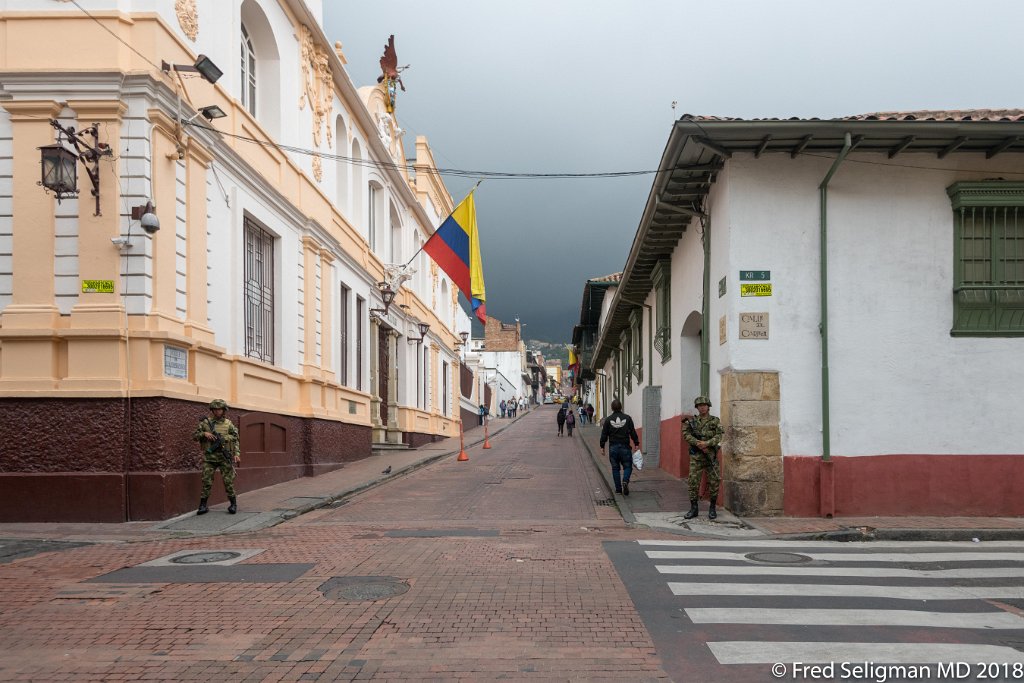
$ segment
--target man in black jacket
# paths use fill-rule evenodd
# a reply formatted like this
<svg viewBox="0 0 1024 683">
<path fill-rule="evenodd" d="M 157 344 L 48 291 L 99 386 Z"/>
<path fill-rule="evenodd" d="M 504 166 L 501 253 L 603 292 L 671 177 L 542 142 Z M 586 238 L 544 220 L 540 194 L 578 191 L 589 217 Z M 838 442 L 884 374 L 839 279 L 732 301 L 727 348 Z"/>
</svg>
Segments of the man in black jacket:
<svg viewBox="0 0 1024 683">
<path fill-rule="evenodd" d="M 632 471 L 632 450 L 629 443 L 635 444 L 634 449 L 639 448 L 639 440 L 632 418 L 628 415 L 622 412 L 622 403 L 617 399 L 612 401 L 611 407 L 613 411 L 604 421 L 600 441 L 601 450 L 603 455 L 606 442 L 609 443 L 609 459 L 611 463 L 615 492 L 628 496 L 630 491 L 628 486 Z M 620 483 L 620 467 L 623 471 Z"/>
</svg>

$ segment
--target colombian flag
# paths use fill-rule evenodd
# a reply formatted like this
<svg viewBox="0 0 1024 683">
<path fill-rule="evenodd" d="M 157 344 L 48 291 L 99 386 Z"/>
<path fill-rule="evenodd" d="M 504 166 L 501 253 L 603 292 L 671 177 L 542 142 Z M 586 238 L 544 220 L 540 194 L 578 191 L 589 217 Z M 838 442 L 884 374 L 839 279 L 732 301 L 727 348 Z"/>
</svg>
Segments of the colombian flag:
<svg viewBox="0 0 1024 683">
<path fill-rule="evenodd" d="M 485 291 L 480 252 L 474 199 L 472 190 L 428 240 L 423 248 L 452 280 L 471 303 L 473 312 L 482 323 L 486 323 L 485 300 Z"/>
</svg>

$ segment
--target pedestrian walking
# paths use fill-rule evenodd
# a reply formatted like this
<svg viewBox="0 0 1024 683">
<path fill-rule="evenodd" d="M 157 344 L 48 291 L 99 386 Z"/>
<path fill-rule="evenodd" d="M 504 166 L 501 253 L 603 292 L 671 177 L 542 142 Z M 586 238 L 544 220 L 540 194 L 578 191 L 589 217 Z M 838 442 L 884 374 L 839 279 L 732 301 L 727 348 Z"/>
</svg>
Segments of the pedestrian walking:
<svg viewBox="0 0 1024 683">
<path fill-rule="evenodd" d="M 719 418 L 710 414 L 711 400 L 705 396 L 698 396 L 694 402 L 699 414 L 683 420 L 683 437 L 689 445 L 690 461 L 689 465 L 688 488 L 691 508 L 684 516 L 685 520 L 695 518 L 698 514 L 699 490 L 702 473 L 706 472 L 710 499 L 708 517 L 713 520 L 717 518 L 716 503 L 719 490 L 720 478 L 718 466 L 718 452 L 724 431 Z"/>
<path fill-rule="evenodd" d="M 565 425 L 567 432 L 568 437 L 573 437 L 573 431 L 576 425 L 575 411 L 571 408 L 566 411 L 566 416 Z"/>
<path fill-rule="evenodd" d="M 209 405 L 211 416 L 203 419 L 193 433 L 193 438 L 203 447 L 202 487 L 200 504 L 196 515 L 206 514 L 209 510 L 207 504 L 212 487 L 215 472 L 220 470 L 225 491 L 230 503 L 227 511 L 234 515 L 237 511 L 237 504 L 234 483 L 236 473 L 235 466 L 241 462 L 238 431 L 234 424 L 225 416 L 229 406 L 221 399 L 214 399 Z"/>
<path fill-rule="evenodd" d="M 594 418 L 595 410 L 592 404 L 587 403 L 585 409 L 587 416 L 588 423 L 593 424 Z"/>
<path fill-rule="evenodd" d="M 507 403 L 503 398 L 499 404 L 500 417 L 504 419 L 506 417 Z"/>
<path fill-rule="evenodd" d="M 639 439 L 632 418 L 623 412 L 621 401 L 614 399 L 611 405 L 613 413 L 604 420 L 600 440 L 600 447 L 603 455 L 606 443 L 609 447 L 608 452 L 611 465 L 615 492 L 629 496 L 629 481 L 631 477 L 633 465 L 632 460 L 632 450 L 639 448 Z M 631 443 L 634 444 L 633 449 L 629 448 Z M 620 480 L 620 468 L 622 471 Z"/>
<path fill-rule="evenodd" d="M 563 404 L 558 410 L 556 416 L 556 420 L 558 429 L 557 436 L 562 436 L 564 427 L 566 420 L 566 414 L 565 405 Z"/>
</svg>

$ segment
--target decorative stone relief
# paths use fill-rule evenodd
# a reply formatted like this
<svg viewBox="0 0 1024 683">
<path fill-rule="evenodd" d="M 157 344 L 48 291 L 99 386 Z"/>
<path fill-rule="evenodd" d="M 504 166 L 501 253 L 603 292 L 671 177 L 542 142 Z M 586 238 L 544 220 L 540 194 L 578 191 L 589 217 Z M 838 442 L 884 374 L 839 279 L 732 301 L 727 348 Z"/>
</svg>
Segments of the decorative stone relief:
<svg viewBox="0 0 1024 683">
<path fill-rule="evenodd" d="M 319 149 L 325 126 L 328 147 L 333 145 L 333 135 L 330 122 L 333 110 L 333 78 L 330 70 L 328 54 L 323 48 L 317 45 L 312 32 L 304 25 L 301 30 L 302 62 L 302 76 L 303 91 L 298 105 L 301 111 L 308 101 L 312 114 L 313 141 L 315 148 Z M 313 173 L 318 182 L 322 181 L 322 161 L 319 155 L 313 155 Z"/>
<path fill-rule="evenodd" d="M 436 311 L 437 303 L 438 277 L 439 268 L 437 264 L 432 260 L 430 265 L 432 281 L 432 288 L 431 309 Z"/>
<path fill-rule="evenodd" d="M 381 113 L 376 114 L 378 133 L 380 138 L 386 147 L 390 150 L 393 142 L 392 127 L 391 119 L 389 115 Z"/>
<path fill-rule="evenodd" d="M 179 24 L 183 31 L 190 40 L 195 41 L 197 37 L 199 28 L 198 19 L 198 12 L 196 4 L 196 0 L 176 0 L 175 9 Z"/>
</svg>

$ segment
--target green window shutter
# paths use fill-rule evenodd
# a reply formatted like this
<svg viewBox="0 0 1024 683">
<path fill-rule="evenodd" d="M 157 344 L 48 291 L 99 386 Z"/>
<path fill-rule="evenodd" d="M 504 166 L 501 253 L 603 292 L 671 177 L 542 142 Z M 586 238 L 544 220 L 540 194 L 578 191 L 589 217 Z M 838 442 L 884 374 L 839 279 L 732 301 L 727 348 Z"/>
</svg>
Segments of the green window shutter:
<svg viewBox="0 0 1024 683">
<path fill-rule="evenodd" d="M 954 314 L 951 334 L 955 336 L 1024 336 L 1024 183 L 992 182 L 957 182 L 947 189 L 953 205 L 954 221 Z"/>
</svg>

